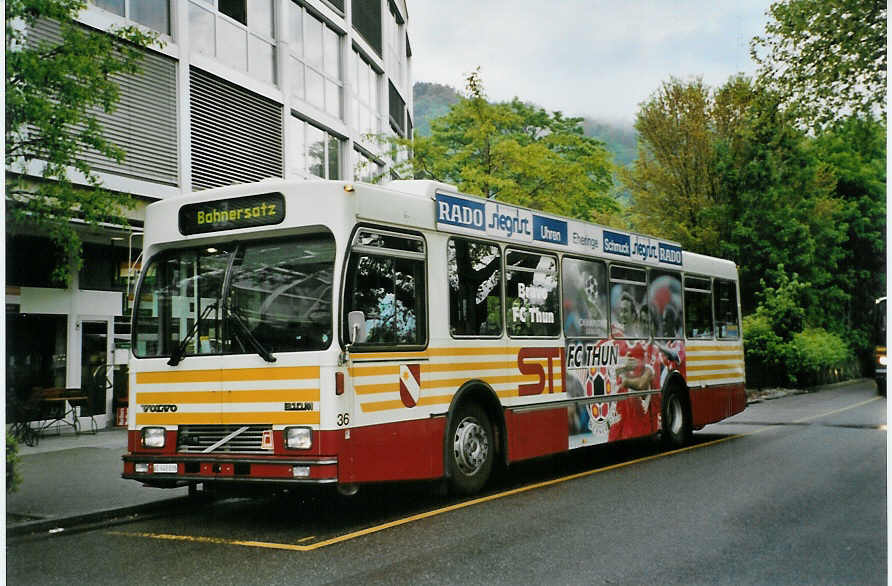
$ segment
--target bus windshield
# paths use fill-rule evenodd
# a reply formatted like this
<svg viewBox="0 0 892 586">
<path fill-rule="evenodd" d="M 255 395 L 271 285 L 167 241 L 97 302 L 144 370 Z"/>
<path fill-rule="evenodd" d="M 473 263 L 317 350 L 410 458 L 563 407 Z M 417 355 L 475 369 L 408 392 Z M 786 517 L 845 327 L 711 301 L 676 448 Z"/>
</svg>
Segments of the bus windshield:
<svg viewBox="0 0 892 586">
<path fill-rule="evenodd" d="M 320 350 L 329 347 L 332 337 L 332 288 L 335 244 L 331 234 L 218 244 L 166 250 L 154 256 L 147 267 L 136 296 L 139 302 L 134 311 L 133 354 L 141 358 L 170 356 L 173 364 L 187 356 L 246 353 L 258 353 L 270 362 L 272 352 Z"/>
</svg>

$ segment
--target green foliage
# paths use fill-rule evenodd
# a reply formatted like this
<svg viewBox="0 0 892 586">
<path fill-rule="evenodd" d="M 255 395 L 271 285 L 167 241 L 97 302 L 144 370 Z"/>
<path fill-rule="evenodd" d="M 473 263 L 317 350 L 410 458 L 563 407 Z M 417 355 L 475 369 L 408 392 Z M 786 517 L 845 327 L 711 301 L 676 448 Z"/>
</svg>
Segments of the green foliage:
<svg viewBox="0 0 892 586">
<path fill-rule="evenodd" d="M 765 320 L 770 326 L 773 332 L 780 340 L 787 342 L 791 340 L 794 334 L 801 332 L 805 324 L 806 311 L 803 307 L 803 301 L 810 286 L 808 282 L 800 282 L 796 273 L 788 277 L 783 265 L 778 265 L 776 272 L 777 285 L 773 287 L 767 286 L 764 278 L 760 282 L 761 286 L 756 298 L 760 300 L 756 310 L 755 315 Z"/>
<path fill-rule="evenodd" d="M 99 180 L 81 154 L 93 150 L 117 161 L 123 160 L 124 152 L 104 137 L 95 114 L 99 111 L 113 112 L 118 99 L 118 85 L 114 76 L 138 73 L 141 48 L 156 42 L 156 35 L 133 27 L 116 28 L 106 34 L 92 31 L 77 24 L 74 19 L 87 5 L 81 0 L 10 0 L 6 2 L 5 159 L 7 170 L 6 187 L 8 228 L 12 231 L 41 232 L 47 234 L 79 268 L 80 264 L 80 238 L 69 220 L 76 217 L 91 225 L 106 221 L 124 224 L 123 209 L 130 205 L 128 196 L 101 189 Z M 27 36 L 27 30 L 45 18 L 59 23 L 62 43 L 37 42 Z M 65 262 L 57 266 L 54 276 L 61 285 L 67 282 L 70 266 Z M 72 173 L 82 175 L 90 187 L 76 187 L 71 180 Z M 35 167 L 44 181 L 29 180 L 25 175 Z"/>
<path fill-rule="evenodd" d="M 784 104 L 804 126 L 818 128 L 854 113 L 864 116 L 880 110 L 885 118 L 887 61 L 887 8 L 884 0 L 784 0 L 771 4 L 767 14 L 770 18 L 765 30 L 765 36 L 754 38 L 751 43 L 751 55 L 759 67 L 760 82 L 778 92 L 782 97 Z"/>
<path fill-rule="evenodd" d="M 789 345 L 788 353 L 791 359 L 788 366 L 791 373 L 790 377 L 798 386 L 807 387 L 836 381 L 843 378 L 857 375 L 853 352 L 843 337 L 820 328 L 810 328 L 794 335 Z"/>
<path fill-rule="evenodd" d="M 616 211 L 618 206 L 608 193 L 613 183 L 608 153 L 601 142 L 583 135 L 580 118 L 566 118 L 559 112 L 548 113 L 543 109 L 523 102 L 516 98 L 509 102 L 490 103 L 485 98 L 479 72 L 474 72 L 468 77 L 468 96 L 455 103 L 447 114 L 431 122 L 431 135 L 427 138 L 417 133 L 413 140 L 394 140 L 397 145 L 412 151 L 413 157 L 407 160 L 399 171 L 454 184 L 462 191 L 506 202 L 589 220 L 593 213 Z"/>
<path fill-rule="evenodd" d="M 840 259 L 832 280 L 832 287 L 843 292 L 837 324 L 829 324 L 835 331 L 844 332 L 864 364 L 872 363 L 871 316 L 876 298 L 885 295 L 886 287 L 885 243 L 886 221 L 886 124 L 871 118 L 850 118 L 835 126 L 817 137 L 814 142 L 815 153 L 827 166 L 836 178 L 834 197 L 843 204 L 840 221 L 847 229 Z"/>
<path fill-rule="evenodd" d="M 16 491 L 21 482 L 21 478 L 16 466 L 19 462 L 18 449 L 18 443 L 14 436 L 7 430 L 6 435 L 6 492 L 9 493 Z"/>
<path fill-rule="evenodd" d="M 672 79 L 664 84 L 640 107 L 635 126 L 640 138 L 638 158 L 630 169 L 620 169 L 620 177 L 632 196 L 631 212 L 635 228 L 642 232 L 656 234 L 678 241 L 687 249 L 714 252 L 718 243 L 718 228 L 708 215 L 718 199 L 718 182 L 713 166 L 716 138 L 711 128 L 710 115 L 712 100 L 709 90 L 700 79 L 689 82 Z"/>
<path fill-rule="evenodd" d="M 853 352 L 843 336 L 818 328 L 805 327 L 805 311 L 801 304 L 809 285 L 799 281 L 797 275 L 788 278 L 782 266 L 778 268 L 778 285 L 774 287 L 763 286 L 760 296 L 761 301 L 755 312 L 743 318 L 744 349 L 745 353 L 748 385 L 758 387 L 789 385 L 799 387 L 805 387 L 839 380 L 843 377 L 856 375 L 857 369 Z"/>
</svg>

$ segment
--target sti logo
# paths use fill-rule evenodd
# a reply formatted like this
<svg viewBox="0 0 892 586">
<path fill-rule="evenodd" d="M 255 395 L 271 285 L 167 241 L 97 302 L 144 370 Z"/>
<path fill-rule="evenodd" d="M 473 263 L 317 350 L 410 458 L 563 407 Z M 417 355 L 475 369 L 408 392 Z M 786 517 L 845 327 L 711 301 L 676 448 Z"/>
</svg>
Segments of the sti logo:
<svg viewBox="0 0 892 586">
<path fill-rule="evenodd" d="M 437 222 L 459 227 L 485 231 L 485 207 L 484 203 L 467 200 L 438 193 L 436 197 L 437 207 Z"/>
</svg>

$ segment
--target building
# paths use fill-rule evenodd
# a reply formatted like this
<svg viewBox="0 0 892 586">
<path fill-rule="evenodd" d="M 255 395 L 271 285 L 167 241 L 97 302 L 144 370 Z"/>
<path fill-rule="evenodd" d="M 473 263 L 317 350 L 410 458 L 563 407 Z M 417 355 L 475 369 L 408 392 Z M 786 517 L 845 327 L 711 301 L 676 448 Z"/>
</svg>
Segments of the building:
<svg viewBox="0 0 892 586">
<path fill-rule="evenodd" d="M 127 297 L 141 243 L 142 208 L 150 202 L 201 189 L 271 177 L 367 180 L 390 173 L 390 152 L 372 137 L 384 133 L 412 135 L 411 53 L 405 0 L 93 0 L 78 19 L 83 26 L 104 31 L 114 25 L 136 24 L 160 33 L 164 48 L 146 51 L 140 75 L 120 78 L 120 100 L 115 113 L 98 115 L 108 136 L 127 153 L 121 164 L 97 155 L 85 154 L 106 188 L 131 194 L 140 202 L 130 219 L 133 227 L 107 226 L 98 231 L 83 227 L 84 269 L 72 272 L 68 289 L 53 288 L 50 278 L 55 253 L 49 240 L 38 235 L 6 236 L 6 374 L 8 413 L 40 388 L 79 389 L 90 398 L 80 412 L 93 415 L 99 427 L 113 424 L 118 396 L 126 396 L 126 363 L 129 344 L 129 303 Z M 44 21 L 28 32 L 36 39 L 59 39 L 58 25 Z"/>
</svg>

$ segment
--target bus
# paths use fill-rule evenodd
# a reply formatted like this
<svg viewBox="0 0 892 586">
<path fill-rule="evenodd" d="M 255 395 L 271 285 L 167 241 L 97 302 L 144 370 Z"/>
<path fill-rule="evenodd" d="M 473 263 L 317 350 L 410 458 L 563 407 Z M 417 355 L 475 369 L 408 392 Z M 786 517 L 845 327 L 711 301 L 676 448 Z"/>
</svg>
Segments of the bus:
<svg viewBox="0 0 892 586">
<path fill-rule="evenodd" d="M 364 483 L 442 479 L 455 494 L 473 494 L 485 486 L 494 467 L 573 449 L 646 436 L 659 436 L 670 448 L 686 445 L 693 431 L 742 411 L 746 406 L 737 268 L 733 262 L 684 251 L 679 244 L 460 193 L 453 186 L 426 180 L 394 181 L 384 186 L 338 181 L 265 181 L 208 190 L 151 204 L 146 210 L 143 262 L 135 294 L 129 374 L 128 452 L 123 456 L 123 477 L 156 487 L 199 486 L 204 490 L 254 486 L 272 489 L 330 484 L 351 495 Z"/>
</svg>

